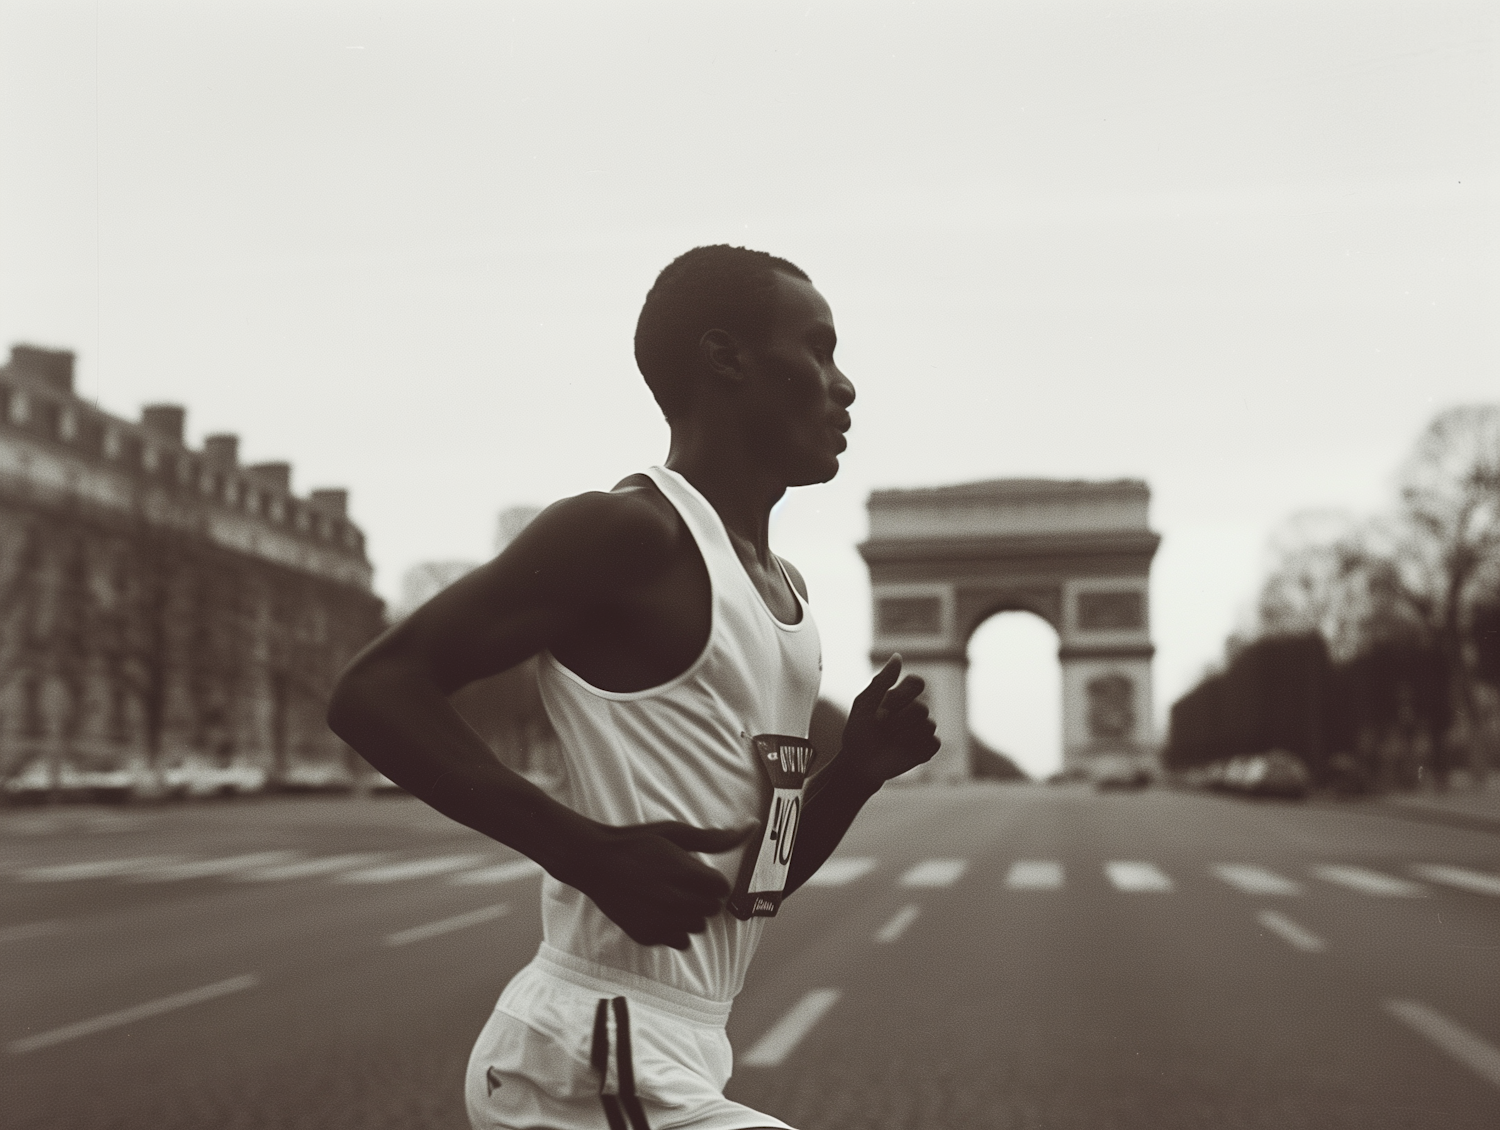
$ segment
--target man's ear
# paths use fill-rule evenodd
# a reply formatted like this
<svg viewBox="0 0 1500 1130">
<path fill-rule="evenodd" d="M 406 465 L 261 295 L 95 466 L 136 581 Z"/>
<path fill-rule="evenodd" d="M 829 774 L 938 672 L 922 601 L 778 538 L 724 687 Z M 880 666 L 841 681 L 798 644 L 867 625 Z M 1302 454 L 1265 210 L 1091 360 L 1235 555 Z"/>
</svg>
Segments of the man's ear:
<svg viewBox="0 0 1500 1130">
<path fill-rule="evenodd" d="M 708 371 L 716 377 L 738 381 L 742 376 L 743 355 L 740 342 L 726 330 L 712 329 L 705 332 L 699 341 L 699 351 Z"/>
</svg>

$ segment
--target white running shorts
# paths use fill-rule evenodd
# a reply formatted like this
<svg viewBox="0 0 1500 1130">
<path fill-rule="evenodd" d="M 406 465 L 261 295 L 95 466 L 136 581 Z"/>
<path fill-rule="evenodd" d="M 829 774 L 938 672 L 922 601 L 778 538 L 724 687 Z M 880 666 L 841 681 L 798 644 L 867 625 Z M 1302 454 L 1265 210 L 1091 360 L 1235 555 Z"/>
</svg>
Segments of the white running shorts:
<svg viewBox="0 0 1500 1130">
<path fill-rule="evenodd" d="M 583 962 L 564 954 L 568 966 L 539 955 L 507 985 L 471 1053 L 465 1083 L 467 1111 L 473 1130 L 746 1130 L 788 1127 L 785 1123 L 725 1098 L 722 1091 L 732 1071 L 732 1052 L 724 1028 L 729 1008 L 699 1001 L 708 1010 L 637 985 L 623 986 L 613 970 L 584 971 Z"/>
</svg>

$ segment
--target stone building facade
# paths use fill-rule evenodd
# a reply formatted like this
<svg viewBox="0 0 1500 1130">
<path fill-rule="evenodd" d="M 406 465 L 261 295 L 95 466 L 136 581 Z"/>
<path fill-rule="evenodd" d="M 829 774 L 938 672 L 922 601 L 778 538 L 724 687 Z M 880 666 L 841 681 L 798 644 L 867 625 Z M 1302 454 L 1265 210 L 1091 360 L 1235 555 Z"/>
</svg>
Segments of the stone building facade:
<svg viewBox="0 0 1500 1130">
<path fill-rule="evenodd" d="M 316 490 L 304 498 L 292 493 L 288 463 L 240 465 L 235 435 L 209 435 L 200 451 L 184 443 L 185 409 L 174 405 L 148 405 L 138 423 L 115 417 L 74 394 L 72 353 L 17 346 L 0 372 L 0 781 L 45 768 L 55 782 L 67 771 L 135 770 L 150 780 L 183 763 L 257 768 L 276 781 L 309 766 L 345 772 L 351 755 L 323 724 L 326 697 L 340 668 L 384 623 L 361 531 L 348 520 L 345 490 Z"/>
</svg>

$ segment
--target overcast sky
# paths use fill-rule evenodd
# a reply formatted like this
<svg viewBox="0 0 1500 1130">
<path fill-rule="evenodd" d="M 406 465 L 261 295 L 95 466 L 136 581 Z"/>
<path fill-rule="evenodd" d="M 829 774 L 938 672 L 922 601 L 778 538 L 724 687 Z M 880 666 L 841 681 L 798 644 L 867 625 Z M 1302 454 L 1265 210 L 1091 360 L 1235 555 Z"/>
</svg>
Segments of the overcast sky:
<svg viewBox="0 0 1500 1130">
<path fill-rule="evenodd" d="M 1153 525 L 1164 537 L 1152 579 L 1158 714 L 1195 680 L 1253 599 L 1269 529 L 1298 508 L 1382 505 L 1396 466 L 1429 416 L 1452 403 L 1500 399 L 1497 17 L 1494 3 L 1271 2 L 823 3 L 545 3 L 0 0 L 0 338 L 77 350 L 81 393 L 126 416 L 153 400 L 185 403 L 191 436 L 238 431 L 246 460 L 291 460 L 296 490 L 346 485 L 388 598 L 415 561 L 487 556 L 498 509 L 606 486 L 665 455 L 666 430 L 632 364 L 633 320 L 657 270 L 690 245 L 727 240 L 799 262 L 834 306 L 843 367 L 859 388 L 850 449 L 835 484 L 793 492 L 778 516 L 772 543 L 807 575 L 824 638 L 827 692 L 846 702 L 868 678 L 868 582 L 857 552 L 868 490 L 1012 476 L 1141 477 L 1153 488 Z M 982 731 L 1040 766 L 1055 747 L 1055 708 L 1023 693 Z M 1056 644 L 1046 631 L 981 649 L 984 678 Z"/>
</svg>

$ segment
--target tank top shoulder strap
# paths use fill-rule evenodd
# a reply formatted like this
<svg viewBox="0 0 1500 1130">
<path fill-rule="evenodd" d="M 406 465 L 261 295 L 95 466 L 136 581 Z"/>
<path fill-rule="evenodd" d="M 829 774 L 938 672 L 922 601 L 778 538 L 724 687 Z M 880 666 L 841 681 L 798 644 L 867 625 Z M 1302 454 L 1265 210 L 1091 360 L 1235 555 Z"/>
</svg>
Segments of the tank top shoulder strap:
<svg viewBox="0 0 1500 1130">
<path fill-rule="evenodd" d="M 646 473 L 678 511 L 693 537 L 716 589 L 735 580 L 735 572 L 743 572 L 718 513 L 711 505 L 682 475 L 663 466 L 651 466 Z"/>
</svg>

